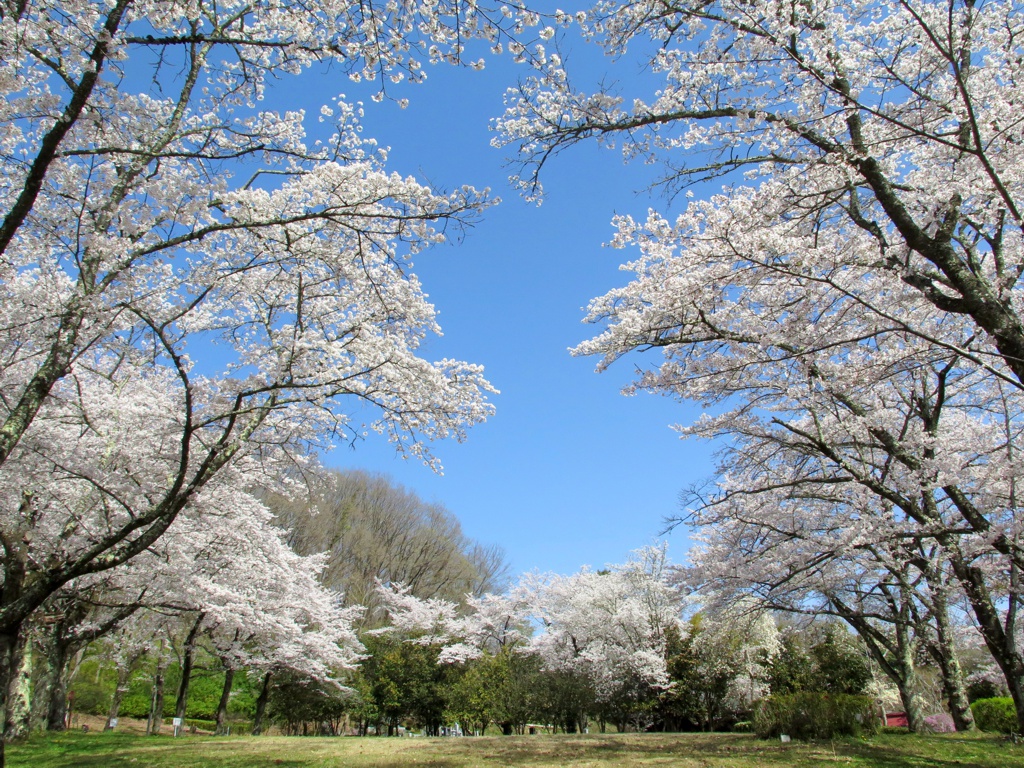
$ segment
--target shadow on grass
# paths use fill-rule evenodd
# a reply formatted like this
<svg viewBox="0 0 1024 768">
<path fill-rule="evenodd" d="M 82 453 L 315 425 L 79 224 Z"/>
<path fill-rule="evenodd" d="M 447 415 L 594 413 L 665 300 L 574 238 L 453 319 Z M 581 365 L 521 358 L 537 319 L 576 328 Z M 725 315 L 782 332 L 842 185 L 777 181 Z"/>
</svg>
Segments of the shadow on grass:
<svg viewBox="0 0 1024 768">
<path fill-rule="evenodd" d="M 783 744 L 776 741 L 762 741 L 750 735 L 730 734 L 700 734 L 652 735 L 645 736 L 603 736 L 561 737 L 556 741 L 547 743 L 531 739 L 489 740 L 476 748 L 466 743 L 441 748 L 452 760 L 425 763 L 430 765 L 481 766 L 556 766 L 581 761 L 588 765 L 644 765 L 648 763 L 713 768 L 720 766 L 807 768 L 833 764 L 872 768 L 1024 768 L 1024 746 L 1010 745 L 994 737 L 961 735 L 914 737 L 884 735 L 871 740 L 845 740 L 829 742 Z"/>
<path fill-rule="evenodd" d="M 71 733 L 40 735 L 10 749 L 8 768 L 293 768 L 500 768 L 562 768 L 569 765 L 615 768 L 639 768 L 658 765 L 685 768 L 813 768 L 830 765 L 845 765 L 855 768 L 1024 768 L 1024 746 L 1011 745 L 993 737 L 961 735 L 912 737 L 883 734 L 871 740 L 783 744 L 743 734 L 644 734 L 395 740 L 273 738 L 265 740 L 245 737 L 172 739 L 168 737 L 149 738 L 131 734 L 93 734 Z"/>
<path fill-rule="evenodd" d="M 253 755 L 243 748 L 235 752 L 231 745 L 210 743 L 186 737 L 176 743 L 170 736 L 144 737 L 129 733 L 91 733 L 69 732 L 60 734 L 35 734 L 26 742 L 9 746 L 6 751 L 8 768 L 179 768 L 254 768 Z M 282 768 L 311 768 L 308 760 L 303 755 L 297 755 L 292 759 L 273 759 L 258 764 Z"/>
<path fill-rule="evenodd" d="M 973 738 L 955 738 L 929 737 L 930 754 L 921 754 L 920 748 L 900 749 L 901 736 L 884 740 L 844 744 L 840 754 L 856 758 L 859 764 L 869 768 L 1007 768 L 1011 766 L 1024 766 L 1024 747 L 1013 745 L 991 737 L 984 740 Z"/>
</svg>

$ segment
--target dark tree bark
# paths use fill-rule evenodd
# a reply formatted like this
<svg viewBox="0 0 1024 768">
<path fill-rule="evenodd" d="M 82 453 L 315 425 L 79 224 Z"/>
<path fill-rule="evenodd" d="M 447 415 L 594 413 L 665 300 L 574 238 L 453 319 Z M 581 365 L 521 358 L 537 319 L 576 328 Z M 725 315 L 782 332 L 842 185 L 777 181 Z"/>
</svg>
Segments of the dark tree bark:
<svg viewBox="0 0 1024 768">
<path fill-rule="evenodd" d="M 225 664 L 225 678 L 221 696 L 216 714 L 216 720 L 215 735 L 226 735 L 228 729 L 227 722 L 227 712 L 230 696 L 232 690 L 235 671 L 233 667 Z"/>
<path fill-rule="evenodd" d="M 87 629 L 83 626 L 93 607 L 88 595 L 73 593 L 61 596 L 55 596 L 51 602 L 54 613 L 60 614 L 60 618 L 52 625 L 43 645 L 45 667 L 39 690 L 34 703 L 39 721 L 45 722 L 45 729 L 52 731 L 63 731 L 67 727 L 68 701 L 68 665 L 76 653 L 93 641 L 109 633 L 138 610 L 145 592 L 134 602 L 128 603 L 116 609 L 101 621 L 95 619 L 87 623 Z"/>
<path fill-rule="evenodd" d="M 6 726 L 6 714 L 8 695 L 8 688 L 12 678 L 13 670 L 17 668 L 18 658 L 18 646 L 21 641 L 21 628 L 20 624 L 0 633 L 0 695 L 3 699 L 0 703 L 0 714 Z M 5 738 L 0 737 L 0 768 L 5 765 Z"/>
<path fill-rule="evenodd" d="M 978 623 L 978 628 L 990 652 L 1002 672 L 1015 706 L 1019 731 L 1024 733 L 1024 658 L 1016 646 L 1012 610 L 1007 617 L 1010 626 L 1006 627 L 1001 623 L 998 611 L 989 591 L 983 574 L 976 566 L 966 564 L 962 556 L 958 554 L 952 558 L 953 569 L 964 588 Z M 1010 605 L 1015 605 L 1018 599 L 1017 593 L 1009 596 Z"/>
<path fill-rule="evenodd" d="M 261 735 L 267 705 L 269 698 L 271 686 L 272 672 L 268 671 L 264 676 L 260 694 L 257 700 L 252 735 L 257 736 Z"/>
<path fill-rule="evenodd" d="M 183 724 L 186 715 L 190 682 L 194 659 L 195 646 L 205 615 L 200 612 L 186 639 L 183 651 L 181 670 L 181 680 L 178 689 L 175 710 L 175 717 L 180 719 Z"/>
<path fill-rule="evenodd" d="M 72 652 L 69 644 L 58 642 L 54 639 L 49 645 L 46 660 L 45 678 L 47 682 L 46 730 L 53 731 L 64 731 L 67 726 L 68 704 L 68 684 L 67 667 Z"/>
</svg>

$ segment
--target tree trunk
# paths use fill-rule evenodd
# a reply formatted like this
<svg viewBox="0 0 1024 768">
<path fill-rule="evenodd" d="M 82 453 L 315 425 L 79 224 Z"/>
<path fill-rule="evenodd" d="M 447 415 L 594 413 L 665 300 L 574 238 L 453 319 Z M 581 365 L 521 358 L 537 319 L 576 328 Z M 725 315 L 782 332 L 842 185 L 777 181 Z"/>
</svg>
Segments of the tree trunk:
<svg viewBox="0 0 1024 768">
<path fill-rule="evenodd" d="M 38 728 L 50 731 L 64 731 L 67 724 L 68 702 L 68 680 L 66 674 L 68 667 L 68 648 L 52 637 L 47 640 L 44 650 L 43 672 L 33 700 L 33 719 L 38 718 Z M 54 721 L 55 717 L 59 719 L 58 723 Z"/>
<path fill-rule="evenodd" d="M 233 680 L 235 672 L 234 667 L 226 666 L 224 684 L 216 715 L 216 720 L 215 735 L 226 735 L 228 727 L 227 724 L 227 711 L 233 684 Z"/>
<path fill-rule="evenodd" d="M 940 594 L 934 599 L 933 612 L 936 630 L 936 642 L 929 644 L 929 650 L 940 669 L 943 690 L 954 725 L 958 732 L 975 730 L 975 723 L 967 694 L 962 671 L 953 639 L 945 596 Z"/>
<path fill-rule="evenodd" d="M 154 735 L 159 734 L 163 721 L 165 674 L 167 662 L 162 653 L 164 648 L 161 646 L 161 654 L 157 661 L 153 681 L 151 703 L 146 730 L 147 735 Z"/>
<path fill-rule="evenodd" d="M 1015 707 L 1017 720 L 1018 732 L 1024 733 L 1024 658 L 1016 647 L 1014 632 L 1007 632 L 1003 626 L 981 570 L 975 566 L 967 564 L 961 554 L 957 551 L 949 557 L 952 567 L 969 600 L 981 634 L 989 651 L 1002 672 Z M 1011 605 L 1016 604 L 1018 594 L 1010 594 L 1008 598 Z"/>
<path fill-rule="evenodd" d="M 68 645 L 61 643 L 54 639 L 49 646 L 46 658 L 45 683 L 47 687 L 46 730 L 53 731 L 65 731 L 67 726 L 68 702 L 68 687 L 69 683 L 67 669 L 71 650 Z"/>
<path fill-rule="evenodd" d="M 909 732 L 915 733 L 921 729 L 921 711 L 920 702 L 916 692 L 916 673 L 913 638 L 911 634 L 911 598 L 903 589 L 895 594 L 889 594 L 890 609 L 895 619 L 892 624 L 892 635 L 886 634 L 863 615 L 845 604 L 835 593 L 828 596 L 837 613 L 855 630 L 862 640 L 870 655 L 898 689 L 907 719 Z"/>
<path fill-rule="evenodd" d="M 6 728 L 6 716 L 9 688 L 18 660 L 17 647 L 20 641 L 21 627 L 20 623 L 0 634 L 0 716 L 5 730 Z M 5 757 L 6 729 L 0 736 L 0 768 L 5 766 Z"/>
<path fill-rule="evenodd" d="M 265 675 L 259 696 L 256 703 L 255 715 L 252 733 L 253 736 L 259 736 L 262 732 L 264 718 L 270 692 L 270 683 L 272 676 L 272 672 L 268 671 Z"/>
<path fill-rule="evenodd" d="M 190 681 L 194 659 L 193 660 L 195 643 L 205 615 L 200 614 L 190 631 L 186 639 L 182 657 L 181 680 L 178 689 L 175 710 L 175 717 L 180 719 L 183 725 L 186 714 Z"/>
<path fill-rule="evenodd" d="M 27 737 L 30 727 L 32 688 L 32 659 L 31 646 L 26 633 L 21 632 L 15 644 L 10 663 L 10 675 L 6 705 L 4 735 L 4 740 L 9 743 Z"/>
<path fill-rule="evenodd" d="M 914 733 L 919 733 L 921 729 L 921 713 L 920 700 L 913 688 L 916 675 L 912 675 L 909 682 L 905 682 L 901 681 L 897 683 L 897 687 L 907 720 L 907 727 L 909 732 Z"/>
<path fill-rule="evenodd" d="M 37 689 L 33 697 L 33 729 L 53 731 L 64 731 L 67 726 L 68 665 L 73 652 L 82 646 L 74 644 L 67 636 L 68 626 L 82 619 L 84 613 L 79 606 L 70 607 L 59 601 L 55 601 L 54 610 L 61 615 L 44 635 L 41 647 L 44 660 L 42 673 L 38 680 Z"/>
<path fill-rule="evenodd" d="M 13 608 L 23 596 L 27 567 L 29 542 L 28 530 L 12 531 L 12 535 L 2 539 L 4 583 L 0 587 L 0 606 L 12 610 L 0 635 L 0 715 L 3 719 L 3 731 L 0 735 L 0 768 L 5 767 L 5 744 L 8 739 L 8 711 L 11 686 L 20 664 L 25 642 L 24 622 L 36 605 L 19 609 Z M 25 491 L 18 511 L 22 520 L 29 520 L 32 514 L 32 492 Z"/>
<path fill-rule="evenodd" d="M 37 656 L 41 656 L 44 660 L 44 667 L 42 673 L 36 676 L 34 680 L 31 705 L 30 728 L 32 732 L 45 730 L 47 725 L 49 704 L 51 699 L 53 683 L 49 667 L 49 649 L 46 645 L 36 646 L 40 652 Z"/>
<path fill-rule="evenodd" d="M 108 716 L 104 731 L 113 730 L 116 724 L 115 722 L 119 715 L 119 711 L 124 695 L 128 690 L 129 686 L 129 682 L 137 655 L 133 655 L 119 663 L 117 667 L 117 682 L 108 712 Z"/>
<path fill-rule="evenodd" d="M 921 712 L 920 701 L 916 691 L 916 668 L 914 656 L 914 646 L 910 631 L 910 625 L 902 620 L 906 616 L 901 616 L 901 620 L 895 626 L 895 631 L 897 642 L 898 657 L 897 662 L 900 674 L 897 683 L 901 698 L 908 721 L 908 730 L 912 733 L 918 733 L 921 729 Z"/>
<path fill-rule="evenodd" d="M 53 624 L 43 646 L 45 655 L 45 669 L 40 681 L 39 690 L 33 701 L 33 727 L 44 727 L 48 730 L 64 731 L 68 724 L 68 686 L 75 671 L 68 669 L 71 659 L 91 642 L 106 634 L 138 609 L 138 604 L 124 606 L 100 623 L 86 627 L 82 625 L 88 613 L 88 606 L 72 594 L 64 600 L 53 600 L 51 610 L 60 615 L 58 621 Z"/>
<path fill-rule="evenodd" d="M 1007 649 L 1003 654 L 1004 660 L 1000 665 L 1006 679 L 1011 697 L 1016 708 L 1018 732 L 1024 734 L 1024 665 L 1019 652 Z M 997 659 L 998 664 L 1001 659 Z"/>
</svg>

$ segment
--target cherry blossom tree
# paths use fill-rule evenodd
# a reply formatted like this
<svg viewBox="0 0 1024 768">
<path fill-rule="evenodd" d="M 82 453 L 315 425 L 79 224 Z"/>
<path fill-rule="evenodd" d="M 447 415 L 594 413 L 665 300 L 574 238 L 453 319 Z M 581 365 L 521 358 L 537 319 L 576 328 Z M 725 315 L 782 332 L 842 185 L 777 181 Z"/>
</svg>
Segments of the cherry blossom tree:
<svg viewBox="0 0 1024 768">
<path fill-rule="evenodd" d="M 666 631 L 671 627 L 679 627 L 681 609 L 679 594 L 668 584 L 669 572 L 665 546 L 643 548 L 633 553 L 627 562 L 604 571 L 583 570 L 570 576 L 551 575 L 526 575 L 521 586 L 530 596 L 529 603 L 540 629 L 531 639 L 530 647 L 541 659 L 544 670 L 580 678 L 593 690 L 596 704 L 618 699 L 621 708 L 636 710 L 654 695 L 669 686 L 665 662 Z M 581 712 L 579 727 L 584 725 L 586 712 Z"/>
<path fill-rule="evenodd" d="M 888 558 L 882 545 L 871 543 L 844 553 L 824 552 L 797 567 L 799 560 L 785 556 L 786 544 L 776 539 L 772 546 L 773 556 L 783 556 L 784 564 L 770 575 L 771 568 L 762 568 L 757 582 L 718 576 L 723 573 L 714 566 L 704 568 L 706 552 L 695 552 L 693 572 L 712 576 L 704 585 L 712 595 L 717 588 L 725 592 L 713 598 L 714 602 L 742 600 L 753 592 L 766 608 L 804 616 L 835 616 L 843 620 L 858 633 L 863 644 L 884 674 L 888 676 L 898 691 L 910 730 L 917 732 L 924 716 L 917 690 L 917 659 L 923 656 L 922 640 L 928 623 L 922 619 L 919 598 L 924 590 L 921 574 L 915 570 L 914 558 L 903 550 Z M 965 695 L 958 712 L 963 722 L 963 709 L 969 710 Z M 711 530 L 706 540 L 717 539 L 717 533 Z M 955 650 L 946 648 L 946 655 L 955 658 Z M 958 693 L 963 694 L 962 678 L 959 682 Z M 750 574 L 757 569 L 749 567 L 743 573 Z M 801 509 L 802 516 L 807 516 L 811 510 Z"/>
<path fill-rule="evenodd" d="M 363 651 L 352 626 L 362 609 L 356 606 L 343 608 L 341 595 L 324 587 L 319 580 L 326 559 L 321 556 L 302 557 L 291 551 L 268 509 L 252 496 L 239 495 L 222 501 L 217 512 L 196 518 L 184 513 L 151 551 L 152 557 L 135 558 L 130 566 L 147 570 L 151 578 L 160 582 L 168 600 L 173 599 L 190 628 L 191 641 L 184 644 L 193 647 L 203 638 L 225 667 L 225 694 L 218 718 L 218 727 L 222 727 L 234 674 L 241 669 L 266 675 L 288 670 L 317 681 L 338 684 L 338 678 L 355 667 Z M 187 676 L 183 670 L 178 704 L 182 717 L 187 703 Z"/>
<path fill-rule="evenodd" d="M 437 330 L 434 314 L 410 268 L 409 258 L 485 207 L 485 195 L 469 188 L 443 194 L 385 169 L 386 154 L 358 133 L 361 107 L 339 97 L 320 111 L 332 131 L 308 137 L 303 112 L 260 109 L 267 84 L 319 62 L 335 62 L 340 73 L 380 83 L 422 79 L 426 62 L 459 61 L 467 38 L 502 39 L 537 20 L 531 15 L 513 19 L 461 0 L 379 6 L 329 2 L 291 3 L 42 0 L 3 3 L 0 41 L 3 99 L 0 115 L 0 362 L 0 541 L 4 549 L 4 580 L 0 608 L 0 692 L 5 692 L 22 623 L 47 597 L 71 579 L 126 563 L 159 539 L 186 507 L 198 512 L 214 486 L 254 487 L 332 438 L 378 431 L 429 462 L 423 439 L 456 436 L 491 413 L 481 368 L 452 360 L 429 362 L 416 355 L 421 340 Z M 364 423 L 353 415 L 357 401 L 376 414 Z"/>
<path fill-rule="evenodd" d="M 533 702 L 540 694 L 535 691 L 539 661 L 529 645 L 532 632 L 532 595 L 518 584 L 503 594 L 466 595 L 462 605 L 438 598 L 417 598 L 406 585 L 379 586 L 380 602 L 389 617 L 386 626 L 370 631 L 371 635 L 381 634 L 430 648 L 438 664 L 450 667 L 452 671 L 446 690 L 446 712 L 461 723 L 465 732 L 483 731 L 492 719 L 506 733 L 521 732 L 531 717 L 536 718 L 538 711 Z"/>
<path fill-rule="evenodd" d="M 439 663 L 458 663 L 511 648 L 520 648 L 526 645 L 530 635 L 529 625 L 534 608 L 527 590 L 517 586 L 504 595 L 489 593 L 479 597 L 466 594 L 464 606 L 439 598 L 419 598 L 413 595 L 410 587 L 398 584 L 386 586 L 382 584 L 377 587 L 389 620 L 387 625 L 371 632 L 399 635 L 422 645 L 441 645 Z"/>
<path fill-rule="evenodd" d="M 769 668 L 781 651 L 780 634 L 771 613 L 748 597 L 742 597 L 721 605 L 708 604 L 707 608 L 692 615 L 667 648 L 667 666 L 672 685 L 662 695 L 660 705 L 664 716 L 683 718 L 705 730 L 720 727 L 725 717 L 737 712 L 750 711 L 754 701 L 768 694 Z"/>
<path fill-rule="evenodd" d="M 724 407 L 685 432 L 732 442 L 715 497 L 697 502 L 704 518 L 733 532 L 720 541 L 756 543 L 757 531 L 817 529 L 820 536 L 778 537 L 761 552 L 762 567 L 799 573 L 845 550 L 901 537 L 941 551 L 963 589 L 990 651 L 1005 674 L 1024 726 L 1021 654 L 1016 628 L 1021 560 L 1017 483 L 1024 326 L 1020 312 L 1022 237 L 1021 7 L 1016 2 L 979 4 L 969 0 L 677 2 L 600 2 L 582 16 L 561 18 L 618 57 L 637 50 L 662 84 L 654 93 L 581 92 L 560 59 L 552 56 L 509 96 L 498 143 L 516 147 L 524 167 L 519 179 L 530 194 L 540 194 L 540 170 L 555 154 L 587 138 L 622 145 L 625 156 L 660 164 L 670 191 L 721 178 L 722 192 L 690 203 L 674 218 L 652 211 L 644 222 L 619 216 L 613 246 L 638 250 L 631 283 L 593 301 L 586 319 L 606 328 L 575 352 L 601 356 L 600 369 L 630 352 L 660 348 L 665 361 L 643 372 L 634 387 Z M 818 527 L 821 508 L 840 511 Z M 776 545 L 785 547 L 786 559 L 772 562 Z"/>
<path fill-rule="evenodd" d="M 390 619 L 387 625 L 371 633 L 394 635 L 420 645 L 438 647 L 438 664 L 461 664 L 508 654 L 535 655 L 543 669 L 574 692 L 566 697 L 573 711 L 555 713 L 566 728 L 583 728 L 595 705 L 615 701 L 619 711 L 636 710 L 668 685 L 665 663 L 666 637 L 671 628 L 680 629 L 680 594 L 668 583 L 670 575 L 665 545 L 639 549 L 624 563 L 599 572 L 586 568 L 570 576 L 551 574 L 526 574 L 503 595 L 467 596 L 463 606 L 444 599 L 415 597 L 404 585 L 381 586 L 381 599 Z"/>
<path fill-rule="evenodd" d="M 40 714 L 48 719 L 48 729 L 64 729 L 68 663 L 71 654 L 116 629 L 117 636 L 104 640 L 111 659 L 117 660 L 122 689 L 141 654 L 156 656 L 157 667 L 166 661 L 159 656 L 173 624 L 179 625 L 185 668 L 181 677 L 179 707 L 186 707 L 192 654 L 199 642 L 212 647 L 227 669 L 226 690 L 235 672 L 244 669 L 265 676 L 288 669 L 304 677 L 337 685 L 338 678 L 355 667 L 362 651 L 352 626 L 361 609 L 341 607 L 342 596 L 320 585 L 324 557 L 301 557 L 289 549 L 270 512 L 255 497 L 240 493 L 219 499 L 216 511 L 195 519 L 186 509 L 163 537 L 145 552 L 119 567 L 71 581 L 48 600 L 33 619 L 44 624 L 39 632 L 47 670 L 37 695 Z M 155 681 L 154 699 L 162 697 L 161 685 Z M 109 717 L 117 717 L 115 700 Z"/>
<path fill-rule="evenodd" d="M 678 625 L 680 609 L 678 593 L 668 584 L 669 572 L 665 546 L 649 547 L 634 552 L 627 562 L 604 571 L 585 569 L 571 576 L 527 574 L 504 595 L 467 596 L 465 609 L 445 600 L 415 598 L 402 586 L 384 591 L 391 622 L 385 630 L 415 637 L 414 642 L 441 645 L 440 662 L 459 662 L 512 647 L 538 654 L 549 669 L 570 669 L 580 671 L 593 682 L 600 697 L 610 697 L 619 683 L 635 676 L 653 689 L 664 685 L 664 638 L 667 627 Z M 530 625 L 540 626 L 537 632 L 530 632 Z"/>
<path fill-rule="evenodd" d="M 831 394 L 788 401 L 767 419 L 748 412 L 743 422 L 709 418 L 735 442 L 722 454 L 721 477 L 713 494 L 693 493 L 694 513 L 686 518 L 706 531 L 706 548 L 694 555 L 704 583 L 756 592 L 780 610 L 835 613 L 859 631 L 878 662 L 902 692 L 907 712 L 912 712 L 915 643 L 922 642 L 940 665 L 950 706 L 960 728 L 971 725 L 949 617 L 950 592 L 965 595 L 988 646 L 1012 687 L 1020 676 L 1015 604 L 1020 592 L 1006 576 L 1018 569 L 1017 525 L 1013 502 L 1015 463 L 1006 461 L 1013 440 L 991 428 L 990 416 L 1012 402 L 1007 396 L 985 399 L 987 378 L 951 375 L 955 369 L 945 368 L 936 387 L 921 386 L 930 379 L 922 365 L 907 377 L 892 376 L 837 393 L 838 376 L 821 387 Z M 991 482 L 993 470 L 1001 473 L 1001 482 Z M 888 627 L 883 633 L 875 622 L 880 619 Z"/>
<path fill-rule="evenodd" d="M 32 696 L 32 713 L 33 727 L 43 727 L 47 730 L 65 730 L 67 720 L 68 668 L 73 657 L 87 646 L 115 630 L 145 606 L 153 607 L 146 599 L 147 587 L 115 570 L 72 581 L 53 594 L 32 617 L 30 635 L 36 634 L 34 640 L 41 653 L 43 672 L 35 681 Z"/>
<path fill-rule="evenodd" d="M 698 246 L 734 245 L 737 271 L 833 282 L 837 296 L 865 302 L 894 324 L 957 348 L 984 364 L 1000 359 L 993 372 L 1024 382 L 1024 329 L 1015 304 L 1021 249 L 1020 7 L 1016 2 L 978 4 L 972 0 L 828 0 L 803 5 L 784 0 L 694 2 L 654 0 L 608 1 L 574 17 L 561 14 L 563 24 L 578 22 L 583 34 L 614 56 L 626 57 L 632 45 L 663 84 L 653 95 L 579 92 L 559 56 L 548 56 L 537 73 L 509 94 L 497 143 L 517 147 L 524 167 L 519 177 L 525 188 L 538 194 L 541 167 L 555 154 L 589 137 L 621 142 L 625 157 L 663 163 L 667 183 L 678 187 L 739 172 L 756 186 L 728 187 L 720 197 L 692 209 L 676 231 L 689 233 L 694 264 L 704 263 Z M 912 297 L 977 330 L 956 341 L 899 309 Z M 682 338 L 678 320 L 652 335 L 637 327 L 640 345 Z M 870 301 L 880 282 L 886 285 L 886 299 Z M 748 238 L 759 241 L 761 256 L 743 245 Z"/>
</svg>

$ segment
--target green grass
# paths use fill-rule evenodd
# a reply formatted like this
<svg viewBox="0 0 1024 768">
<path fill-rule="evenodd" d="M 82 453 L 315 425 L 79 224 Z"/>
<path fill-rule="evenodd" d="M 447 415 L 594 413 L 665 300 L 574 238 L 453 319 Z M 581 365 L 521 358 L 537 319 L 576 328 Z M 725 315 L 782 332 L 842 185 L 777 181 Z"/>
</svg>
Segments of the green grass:
<svg viewBox="0 0 1024 768">
<path fill-rule="evenodd" d="M 246 737 L 148 737 L 127 733 L 37 734 L 24 744 L 8 746 L 7 757 L 10 768 L 277 768 L 401 768 L 412 765 L 440 768 L 496 768 L 500 766 L 536 766 L 544 768 L 615 766 L 634 768 L 669 765 L 673 768 L 757 768 L 767 766 L 806 768 L 811 766 L 838 765 L 871 768 L 1024 768 L 1024 747 L 990 735 L 946 735 L 916 736 L 888 733 L 866 740 L 848 740 L 807 744 L 766 742 L 744 734 L 652 734 L 465 738 L 461 739 Z"/>
</svg>

